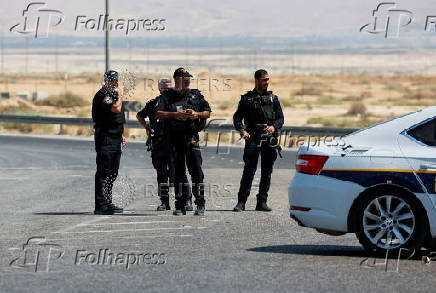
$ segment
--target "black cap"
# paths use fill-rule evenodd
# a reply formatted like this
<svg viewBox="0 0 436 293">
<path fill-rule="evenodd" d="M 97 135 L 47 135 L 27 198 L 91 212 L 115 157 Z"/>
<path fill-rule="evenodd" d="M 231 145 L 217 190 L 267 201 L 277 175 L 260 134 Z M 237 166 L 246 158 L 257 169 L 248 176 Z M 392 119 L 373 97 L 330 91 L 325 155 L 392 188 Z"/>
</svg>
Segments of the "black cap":
<svg viewBox="0 0 436 293">
<path fill-rule="evenodd" d="M 179 77 L 192 77 L 192 75 L 184 68 L 181 67 L 176 69 L 173 75 L 174 78 Z"/>
<path fill-rule="evenodd" d="M 117 72 L 113 70 L 108 70 L 110 71 L 105 72 L 104 77 L 105 79 L 112 80 L 118 80 L 118 74 Z"/>
</svg>

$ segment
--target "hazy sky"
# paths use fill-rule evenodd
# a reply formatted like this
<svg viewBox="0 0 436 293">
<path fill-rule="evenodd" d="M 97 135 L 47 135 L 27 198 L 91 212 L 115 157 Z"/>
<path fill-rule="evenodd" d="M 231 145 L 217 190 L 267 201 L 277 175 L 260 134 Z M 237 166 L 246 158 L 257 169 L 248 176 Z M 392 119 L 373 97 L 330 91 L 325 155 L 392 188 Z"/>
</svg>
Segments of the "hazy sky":
<svg viewBox="0 0 436 293">
<path fill-rule="evenodd" d="M 270 0 L 266 1 L 250 0 L 224 0 L 216 1 L 194 0 L 167 0 L 163 1 L 125 0 L 111 0 L 111 17 L 134 19 L 154 18 L 165 19 L 165 31 L 155 32 L 139 31 L 129 35 L 132 37 L 167 36 L 208 36 L 206 37 L 237 35 L 250 36 L 263 35 L 288 37 L 316 35 L 321 36 L 338 36 L 350 34 L 358 34 L 361 26 L 371 21 L 372 10 L 376 8 L 380 1 L 366 0 Z M 61 10 L 65 16 L 64 22 L 54 29 L 57 33 L 66 35 L 89 36 L 103 36 L 103 32 L 93 33 L 88 31 L 74 32 L 74 25 L 77 15 L 84 15 L 88 18 L 95 18 L 104 13 L 104 0 L 76 0 L 72 1 L 58 0 L 46 0 L 47 8 Z M 5 31 L 6 36 L 16 35 L 8 31 L 10 27 L 22 21 L 22 11 L 31 1 L 20 1 L 0 0 L 2 16 L 0 23 Z M 396 1 L 398 8 L 413 11 L 415 18 L 414 24 L 418 28 L 424 28 L 426 15 L 436 15 L 436 5 L 429 0 L 409 0 L 407 1 Z M 122 37 L 123 32 L 113 33 Z M 432 34 L 436 39 L 436 32 Z"/>
</svg>

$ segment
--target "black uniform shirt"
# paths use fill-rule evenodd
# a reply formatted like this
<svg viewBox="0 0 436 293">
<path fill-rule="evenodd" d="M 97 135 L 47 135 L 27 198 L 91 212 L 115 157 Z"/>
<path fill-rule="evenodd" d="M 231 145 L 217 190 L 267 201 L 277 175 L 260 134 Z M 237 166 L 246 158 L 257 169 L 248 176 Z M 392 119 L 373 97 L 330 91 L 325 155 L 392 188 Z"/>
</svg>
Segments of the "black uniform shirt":
<svg viewBox="0 0 436 293">
<path fill-rule="evenodd" d="M 154 137 L 155 136 L 163 136 L 164 134 L 164 121 L 156 119 L 155 116 L 156 110 L 157 112 L 157 107 L 162 96 L 159 96 L 155 98 L 148 101 L 143 109 L 139 112 L 138 113 L 138 117 L 143 118 L 143 119 L 148 118 L 150 123 L 147 127 L 149 130 L 153 130 Z"/>
<path fill-rule="evenodd" d="M 112 136 L 121 136 L 124 130 L 125 117 L 124 112 L 124 105 L 120 113 L 115 113 L 111 111 L 112 108 L 115 103 L 109 94 L 109 93 L 105 87 L 103 87 L 95 94 L 92 105 L 92 118 L 94 122 L 94 128 L 101 130 L 104 134 Z"/>
</svg>

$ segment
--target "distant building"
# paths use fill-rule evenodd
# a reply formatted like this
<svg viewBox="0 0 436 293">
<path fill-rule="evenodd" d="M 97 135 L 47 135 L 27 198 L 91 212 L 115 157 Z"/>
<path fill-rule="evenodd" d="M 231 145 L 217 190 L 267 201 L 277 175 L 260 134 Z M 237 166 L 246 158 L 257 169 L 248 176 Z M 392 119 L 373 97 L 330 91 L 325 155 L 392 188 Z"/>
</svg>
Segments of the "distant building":
<svg viewBox="0 0 436 293">
<path fill-rule="evenodd" d="M 18 93 L 17 96 L 17 97 L 22 99 L 25 100 L 29 100 L 30 94 L 27 92 L 20 92 L 22 93 Z"/>
<path fill-rule="evenodd" d="M 48 98 L 49 94 L 46 92 L 33 92 L 32 96 L 32 100 L 35 101 L 43 100 L 47 98 Z"/>
</svg>

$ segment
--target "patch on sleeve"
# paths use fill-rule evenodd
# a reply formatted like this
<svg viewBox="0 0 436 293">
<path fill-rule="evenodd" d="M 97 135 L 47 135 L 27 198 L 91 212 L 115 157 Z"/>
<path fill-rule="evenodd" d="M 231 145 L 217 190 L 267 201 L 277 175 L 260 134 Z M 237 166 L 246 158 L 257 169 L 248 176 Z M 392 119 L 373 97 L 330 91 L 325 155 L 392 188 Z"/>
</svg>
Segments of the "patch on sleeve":
<svg viewBox="0 0 436 293">
<path fill-rule="evenodd" d="M 104 98 L 104 103 L 108 105 L 114 104 L 113 103 L 113 99 L 109 96 L 108 96 Z"/>
</svg>

